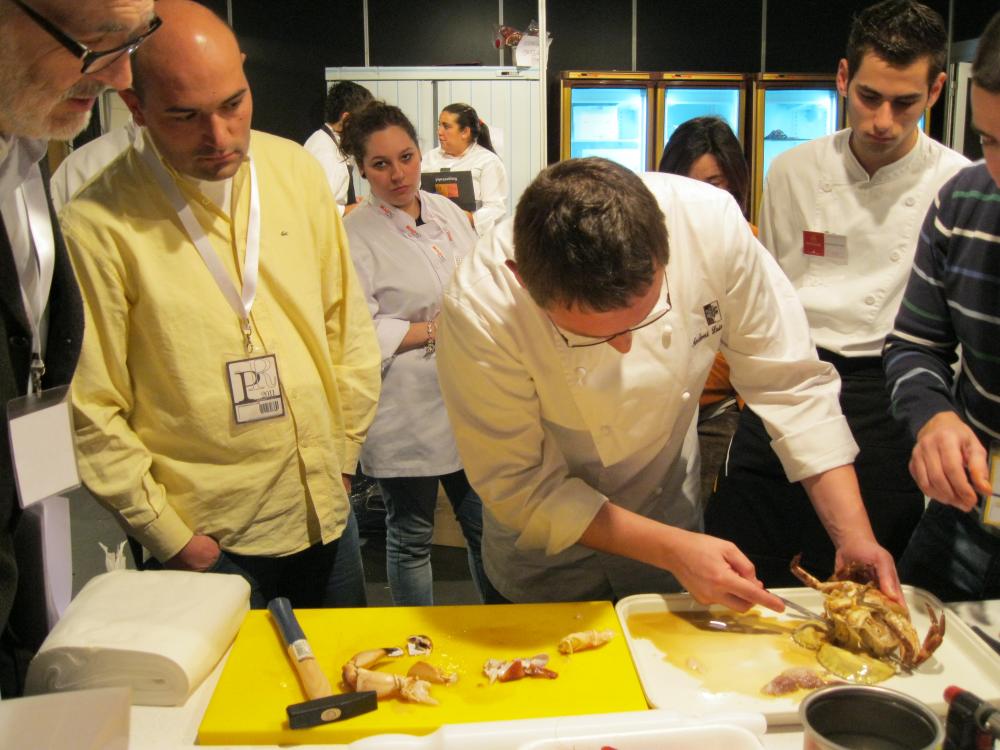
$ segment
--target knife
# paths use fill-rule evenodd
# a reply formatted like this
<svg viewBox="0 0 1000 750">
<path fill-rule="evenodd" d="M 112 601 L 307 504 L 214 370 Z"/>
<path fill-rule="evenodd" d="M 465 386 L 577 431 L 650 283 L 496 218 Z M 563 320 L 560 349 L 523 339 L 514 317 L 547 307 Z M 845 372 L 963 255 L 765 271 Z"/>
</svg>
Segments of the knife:
<svg viewBox="0 0 1000 750">
<path fill-rule="evenodd" d="M 825 622 L 826 618 L 789 599 L 776 594 L 773 592 L 768 592 L 771 593 L 784 603 L 786 607 L 792 610 L 805 618 Z"/>
<path fill-rule="evenodd" d="M 981 638 L 998 654 L 1000 654 L 1000 641 L 990 635 L 978 625 L 972 625 L 972 630 Z"/>
</svg>

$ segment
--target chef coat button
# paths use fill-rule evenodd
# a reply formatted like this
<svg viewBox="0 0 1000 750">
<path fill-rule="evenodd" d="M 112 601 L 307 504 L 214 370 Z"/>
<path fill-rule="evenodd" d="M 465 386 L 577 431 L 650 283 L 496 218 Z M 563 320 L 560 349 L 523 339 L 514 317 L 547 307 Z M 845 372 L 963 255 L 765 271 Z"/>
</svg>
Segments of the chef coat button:
<svg viewBox="0 0 1000 750">
<path fill-rule="evenodd" d="M 901 256 L 899 252 L 897 251 L 893 251 L 890 255 L 890 260 L 895 262 L 899 260 Z"/>
<path fill-rule="evenodd" d="M 826 182 L 823 182 L 820 187 L 823 192 L 830 192 L 832 188 L 830 183 Z"/>
<path fill-rule="evenodd" d="M 681 399 L 686 402 L 691 398 L 691 395 L 689 391 L 685 391 L 681 393 Z"/>
<path fill-rule="evenodd" d="M 870 305 L 874 305 L 876 301 L 875 296 L 873 295 L 867 295 L 864 299 L 865 304 Z"/>
<path fill-rule="evenodd" d="M 583 380 L 587 373 L 586 369 L 582 367 L 577 367 L 575 373 L 579 381 Z"/>
<path fill-rule="evenodd" d="M 916 201 L 915 197 L 910 196 L 906 198 L 904 202 L 907 207 L 911 207 L 915 205 Z"/>
</svg>

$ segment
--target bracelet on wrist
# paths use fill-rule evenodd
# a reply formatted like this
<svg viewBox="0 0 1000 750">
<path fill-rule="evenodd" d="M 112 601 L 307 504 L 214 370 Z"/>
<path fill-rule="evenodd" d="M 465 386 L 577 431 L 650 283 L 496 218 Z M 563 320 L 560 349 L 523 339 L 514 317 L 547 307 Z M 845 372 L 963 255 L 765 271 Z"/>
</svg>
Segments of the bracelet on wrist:
<svg viewBox="0 0 1000 750">
<path fill-rule="evenodd" d="M 430 356 L 434 354 L 436 349 L 436 325 L 432 322 L 428 322 L 426 330 L 427 336 L 424 347 L 425 356 Z"/>
</svg>

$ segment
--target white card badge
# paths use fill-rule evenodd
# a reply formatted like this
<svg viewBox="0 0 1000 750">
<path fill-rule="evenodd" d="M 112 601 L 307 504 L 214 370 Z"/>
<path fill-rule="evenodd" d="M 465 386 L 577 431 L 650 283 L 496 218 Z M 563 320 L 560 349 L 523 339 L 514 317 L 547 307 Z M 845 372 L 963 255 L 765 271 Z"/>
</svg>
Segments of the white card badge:
<svg viewBox="0 0 1000 750">
<path fill-rule="evenodd" d="M 1000 443 L 992 440 L 989 451 L 989 474 L 992 491 L 990 495 L 986 497 L 983 507 L 982 518 L 983 523 L 991 526 L 1000 527 Z"/>
<path fill-rule="evenodd" d="M 803 255 L 825 258 L 839 265 L 847 264 L 848 260 L 846 236 L 832 233 L 811 231 L 805 230 L 803 234 Z"/>
<path fill-rule="evenodd" d="M 80 486 L 74 445 L 72 417 L 68 385 L 45 390 L 33 395 L 12 399 L 7 406 L 9 440 L 20 505 L 24 508 L 54 495 L 60 495 Z"/>
<path fill-rule="evenodd" d="M 226 362 L 236 424 L 242 424 L 281 417 L 285 414 L 275 354 Z"/>
</svg>

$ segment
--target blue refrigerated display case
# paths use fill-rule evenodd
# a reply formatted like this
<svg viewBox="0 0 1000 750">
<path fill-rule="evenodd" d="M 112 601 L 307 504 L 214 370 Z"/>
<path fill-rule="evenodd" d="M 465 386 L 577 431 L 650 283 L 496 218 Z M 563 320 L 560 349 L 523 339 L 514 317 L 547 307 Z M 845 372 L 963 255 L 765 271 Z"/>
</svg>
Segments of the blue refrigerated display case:
<svg viewBox="0 0 1000 750">
<path fill-rule="evenodd" d="M 643 88 L 616 86 L 603 86 L 595 88 L 572 88 L 569 107 L 570 127 L 570 157 L 601 156 L 617 162 L 636 172 L 646 170 L 648 161 L 648 139 L 647 126 L 649 102 L 648 89 Z"/>
<path fill-rule="evenodd" d="M 679 125 L 691 119 L 706 116 L 715 116 L 724 119 L 737 136 L 742 142 L 742 125 L 741 110 L 743 91 L 742 84 L 725 87 L 667 87 L 664 92 L 663 143 L 667 142 Z"/>
<path fill-rule="evenodd" d="M 752 166 L 754 178 L 752 188 L 752 221 L 757 222 L 764 179 L 772 161 L 779 154 L 805 142 L 831 134 L 843 126 L 843 108 L 834 77 L 808 74 L 775 74 L 757 74 L 753 83 L 753 133 Z"/>
</svg>

